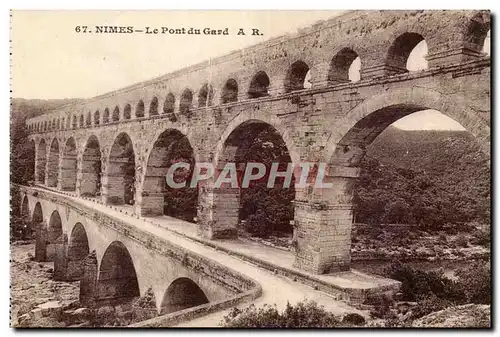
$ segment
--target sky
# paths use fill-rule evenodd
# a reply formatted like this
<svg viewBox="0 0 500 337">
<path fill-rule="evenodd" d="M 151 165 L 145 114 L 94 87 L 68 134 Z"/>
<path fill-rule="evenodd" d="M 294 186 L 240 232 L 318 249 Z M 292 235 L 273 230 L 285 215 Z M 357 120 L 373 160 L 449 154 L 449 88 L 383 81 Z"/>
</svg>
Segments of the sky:
<svg viewBox="0 0 500 337">
<path fill-rule="evenodd" d="M 12 54 L 11 68 L 13 97 L 48 99 L 75 98 L 88 98 L 159 76 L 189 65 L 282 35 L 310 25 L 318 20 L 330 19 L 343 11 L 141 11 L 87 11 L 13 11 L 11 24 Z M 258 28 L 264 35 L 258 36 L 232 34 L 227 36 L 148 34 L 99 34 L 77 33 L 76 26 L 88 26 L 91 31 L 97 25 L 122 26 L 133 26 L 140 29 L 160 27 L 177 28 L 186 27 L 221 29 L 227 27 L 233 32 L 241 28 L 247 30 Z M 405 129 L 437 128 L 444 129 L 462 129 L 459 124 L 435 111 L 427 111 L 413 114 L 398 121 L 393 125 Z M 408 70 L 419 70 L 426 66 L 427 45 L 423 42 L 415 48 L 408 61 Z M 352 65 L 351 72 L 354 80 L 359 74 L 359 60 Z M 489 50 L 489 37 L 485 44 Z"/>
</svg>

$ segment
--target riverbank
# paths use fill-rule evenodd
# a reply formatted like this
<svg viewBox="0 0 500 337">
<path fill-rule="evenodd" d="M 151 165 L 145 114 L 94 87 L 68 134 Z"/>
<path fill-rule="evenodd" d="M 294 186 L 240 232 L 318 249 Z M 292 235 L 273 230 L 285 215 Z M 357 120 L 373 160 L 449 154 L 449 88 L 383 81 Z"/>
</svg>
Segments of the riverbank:
<svg viewBox="0 0 500 337">
<path fill-rule="evenodd" d="M 491 255 L 489 233 L 483 230 L 473 228 L 468 231 L 461 231 L 457 230 L 452 233 L 440 232 L 428 232 L 420 230 L 414 226 L 406 225 L 377 225 L 353 224 L 351 252 L 351 268 L 368 273 L 382 275 L 385 268 L 393 261 L 405 262 L 415 268 L 430 271 L 442 268 L 446 276 L 452 277 L 455 270 L 466 266 L 472 261 L 489 260 Z M 240 238 L 282 250 L 287 251 L 292 251 L 292 235 L 277 233 L 266 238 L 251 237 L 248 233 L 240 233 Z"/>
<path fill-rule="evenodd" d="M 11 327 L 18 328 L 51 327 L 90 327 L 113 326 L 125 326 L 157 316 L 156 306 L 149 291 L 142 297 L 130 303 L 113 306 L 104 306 L 97 308 L 89 308 L 81 307 L 79 301 L 79 294 L 80 290 L 79 281 L 67 282 L 53 280 L 53 262 L 35 262 L 33 256 L 35 245 L 32 241 L 20 241 L 11 243 L 10 273 L 11 281 Z"/>
<path fill-rule="evenodd" d="M 33 319 L 27 319 L 31 312 L 39 306 L 49 302 L 59 302 L 62 307 L 67 308 L 78 305 L 79 287 L 79 282 L 61 282 L 52 280 L 53 270 L 53 262 L 36 262 L 33 257 L 35 249 L 35 243 L 28 241 L 11 242 L 10 274 L 11 284 L 11 327 L 62 327 L 67 325 L 60 322 L 54 317 L 42 317 L 40 309 L 40 315 Z"/>
</svg>

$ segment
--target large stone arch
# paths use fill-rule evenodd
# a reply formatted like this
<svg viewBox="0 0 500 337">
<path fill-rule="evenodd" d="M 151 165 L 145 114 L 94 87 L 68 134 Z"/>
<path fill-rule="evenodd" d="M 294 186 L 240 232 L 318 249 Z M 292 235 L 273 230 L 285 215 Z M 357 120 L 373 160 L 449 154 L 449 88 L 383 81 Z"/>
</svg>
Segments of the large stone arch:
<svg viewBox="0 0 500 337">
<path fill-rule="evenodd" d="M 106 178 L 104 194 L 104 202 L 110 204 L 134 204 L 135 198 L 136 162 L 138 162 L 134 145 L 130 136 L 124 132 L 120 132 L 115 138 L 110 150 L 106 167 Z"/>
<path fill-rule="evenodd" d="M 89 247 L 89 243 L 86 230 L 84 226 L 78 221 L 74 226 L 71 232 L 69 239 L 67 251 L 66 279 L 71 280 L 79 280 L 83 274 L 84 268 L 83 264 L 84 260 L 90 252 Z"/>
<path fill-rule="evenodd" d="M 140 200 L 140 211 L 143 216 L 148 215 L 160 215 L 167 214 L 175 217 L 179 216 L 185 220 L 192 221 L 196 213 L 197 189 L 189 187 L 190 179 L 195 161 L 195 155 L 192 144 L 187 136 L 177 129 L 171 129 L 169 128 L 160 133 L 155 140 L 149 153 L 144 172 L 143 182 L 141 190 L 142 194 Z M 166 179 L 169 168 L 173 164 L 179 160 L 189 163 L 190 169 L 184 171 L 180 170 L 175 172 L 185 172 L 186 187 L 176 189 L 166 184 Z M 176 202 L 169 197 L 177 196 L 184 200 L 184 205 L 170 205 Z M 182 214 L 191 212 L 193 215 Z"/>
<path fill-rule="evenodd" d="M 22 200 L 20 210 L 20 217 L 22 220 L 23 226 L 22 235 L 23 239 L 32 239 L 35 237 L 36 231 L 36 227 L 33 222 L 31 218 L 31 213 L 30 213 L 28 196 L 24 195 L 23 197 L 22 195 Z"/>
<path fill-rule="evenodd" d="M 37 202 L 33 210 L 32 223 L 36 230 L 35 253 L 35 259 L 38 261 L 44 261 L 46 254 L 46 249 L 47 229 L 45 223 L 42 206 L 40 202 Z"/>
<path fill-rule="evenodd" d="M 80 195 L 87 196 L 99 196 L 101 192 L 102 180 L 102 169 L 101 146 L 98 138 L 94 135 L 90 135 L 85 143 L 82 156 L 81 167 Z"/>
<path fill-rule="evenodd" d="M 76 187 L 77 175 L 77 149 L 75 139 L 71 136 L 66 142 L 63 153 L 63 156 L 61 166 L 61 172 L 60 189 L 70 191 L 75 191 Z"/>
<path fill-rule="evenodd" d="M 195 282 L 190 279 L 185 277 L 181 277 L 176 279 L 169 285 L 164 294 L 161 304 L 161 309 L 160 314 L 167 314 L 208 303 L 210 302 L 203 291 Z"/>
<path fill-rule="evenodd" d="M 59 147 L 59 141 L 55 137 L 51 143 L 48 156 L 47 165 L 47 186 L 51 187 L 55 187 L 58 185 L 59 167 L 59 156 L 60 152 Z"/>
<path fill-rule="evenodd" d="M 264 111 L 256 110 L 258 111 L 249 110 L 239 114 L 229 121 L 229 122 L 220 136 L 217 142 L 214 157 L 214 164 L 217 166 L 219 162 L 219 158 L 223 150 L 225 144 L 228 138 L 234 130 L 244 123 L 252 121 L 256 121 L 268 124 L 278 131 L 286 145 L 291 157 L 293 166 L 296 166 L 300 160 L 300 154 L 295 146 L 291 135 L 286 126 L 282 123 L 280 119 Z"/>
<path fill-rule="evenodd" d="M 140 296 L 139 287 L 137 276 L 132 258 L 129 252 L 123 243 L 119 241 L 113 241 L 107 248 L 99 265 L 99 272 L 97 282 L 97 302 L 100 304 L 111 304 L 127 302 L 139 296 Z"/>
<path fill-rule="evenodd" d="M 236 227 L 242 214 L 240 202 L 247 199 L 241 199 L 241 192 L 240 187 L 236 188 L 229 183 L 224 183 L 220 186 L 215 186 L 214 183 L 219 175 L 227 176 L 229 172 L 224 170 L 227 163 L 237 163 L 237 151 L 242 146 L 240 135 L 248 131 L 257 134 L 267 129 L 277 136 L 278 141 L 282 141 L 287 150 L 291 165 L 294 169 L 299 160 L 299 153 L 294 149 L 292 141 L 285 128 L 278 120 L 261 112 L 250 112 L 241 114 L 232 119 L 219 138 L 213 162 L 215 167 L 214 178 L 208 181 L 203 181 L 199 188 L 199 208 L 200 230 L 206 237 L 217 238 L 236 236 Z M 235 168 L 238 172 L 238 178 L 242 175 L 244 168 L 238 164 Z M 290 187 L 295 191 L 293 180 Z M 279 168 L 279 172 L 287 169 L 285 164 L 285 168 Z M 297 170 L 293 170 L 293 175 L 297 174 Z"/>
<path fill-rule="evenodd" d="M 318 273 L 348 269 L 350 264 L 351 229 L 353 218 L 353 199 L 355 182 L 360 173 L 359 164 L 367 146 L 388 126 L 397 120 L 414 112 L 429 109 L 437 110 L 458 122 L 475 136 L 485 153 L 489 156 L 490 127 L 488 122 L 479 116 L 464 101 L 456 101 L 436 91 L 417 87 L 389 91 L 366 100 L 350 111 L 331 127 L 332 133 L 326 145 L 324 160 L 329 163 L 325 181 L 332 184 L 332 188 L 313 188 L 303 197 L 308 202 L 296 202 L 295 221 L 298 233 L 297 252 L 295 263 L 296 267 Z M 313 211 L 316 221 L 311 221 L 309 215 Z M 321 240 L 317 233 L 321 233 Z"/>
<path fill-rule="evenodd" d="M 45 139 L 42 138 L 38 144 L 36 160 L 36 180 L 38 183 L 45 184 L 46 175 L 47 153 L 47 145 Z"/>
<path fill-rule="evenodd" d="M 22 199 L 22 202 L 20 212 L 20 216 L 25 219 L 29 220 L 30 218 L 29 201 L 27 195 L 24 195 Z"/>
<path fill-rule="evenodd" d="M 32 182 L 36 180 L 35 174 L 36 158 L 36 146 L 35 141 L 32 139 L 27 141 L 27 155 L 26 166 L 24 176 L 25 180 L 29 182 L 30 181 Z"/>
<path fill-rule="evenodd" d="M 455 100 L 437 91 L 418 87 L 391 90 L 367 99 L 348 112 L 343 118 L 335 122 L 332 128 L 332 134 L 327 141 L 324 158 L 328 161 L 335 161 L 334 154 L 338 145 L 347 145 L 357 132 L 355 125 L 363 119 L 375 112 L 382 112 L 373 121 L 366 120 L 367 123 L 374 123 L 374 128 L 363 142 L 368 144 L 389 125 L 398 119 L 417 111 L 428 109 L 436 110 L 456 121 L 475 136 L 485 154 L 490 157 L 490 129 L 489 122 L 477 114 L 474 109 L 465 102 Z M 389 118 L 383 118 L 395 110 L 399 110 Z"/>
<path fill-rule="evenodd" d="M 54 261 L 56 253 L 56 247 L 58 243 L 58 240 L 63 233 L 63 226 L 61 217 L 58 211 L 54 210 L 50 217 L 48 226 L 47 230 L 46 253 L 46 261 Z"/>
</svg>

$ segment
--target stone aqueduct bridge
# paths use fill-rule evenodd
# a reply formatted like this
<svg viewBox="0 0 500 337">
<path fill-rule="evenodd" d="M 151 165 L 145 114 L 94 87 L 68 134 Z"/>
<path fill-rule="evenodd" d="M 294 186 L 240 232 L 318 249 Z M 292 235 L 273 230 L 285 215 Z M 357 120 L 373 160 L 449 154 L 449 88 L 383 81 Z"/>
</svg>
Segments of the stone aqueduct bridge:
<svg viewBox="0 0 500 337">
<path fill-rule="evenodd" d="M 220 264 L 191 251 L 157 235 L 129 224 L 130 218 L 127 214 L 108 215 L 84 204 L 76 202 L 67 196 L 38 188 L 20 186 L 22 200 L 21 213 L 26 218 L 30 217 L 37 226 L 36 231 L 35 260 L 40 261 L 54 261 L 54 280 L 71 281 L 80 280 L 80 303 L 84 306 L 114 305 L 124 303 L 152 291 L 158 314 L 167 314 L 190 308 L 186 317 L 192 317 L 239 303 L 259 296 L 261 289 L 253 280 Z"/>
<path fill-rule="evenodd" d="M 37 182 L 63 190 L 74 190 L 79 195 L 100 195 L 104 203 L 126 203 L 125 187 L 131 180 L 135 188 L 134 213 L 151 216 L 163 214 L 163 192 L 168 164 L 162 160 L 180 138 L 188 139 L 196 162 L 213 162 L 219 169 L 224 163 L 234 161 L 240 133 L 270 126 L 282 136 L 294 164 L 304 161 L 329 163 L 326 181 L 334 183 L 332 189 L 298 188 L 294 202 L 298 241 L 295 266 L 315 274 L 349 269 L 350 261 L 353 185 L 359 174 L 359 163 L 368 144 L 391 123 L 418 110 L 435 109 L 455 120 L 474 135 L 484 151 L 490 155 L 490 58 L 481 52 L 490 24 L 490 13 L 486 11 L 354 11 L 302 30 L 296 34 L 278 38 L 139 84 L 83 101 L 28 120 L 27 125 L 36 154 L 35 174 Z M 235 236 L 238 219 L 239 190 L 213 189 L 209 184 L 199 189 L 197 221 L 200 235 L 213 239 Z M 426 40 L 428 69 L 409 73 L 406 63 L 411 50 L 422 40 Z M 348 69 L 358 56 L 361 60 L 360 81 L 349 81 Z M 123 168 L 125 163 L 132 163 L 135 173 L 129 174 Z M 308 72 L 312 86 L 306 88 L 303 82 Z"/>
</svg>

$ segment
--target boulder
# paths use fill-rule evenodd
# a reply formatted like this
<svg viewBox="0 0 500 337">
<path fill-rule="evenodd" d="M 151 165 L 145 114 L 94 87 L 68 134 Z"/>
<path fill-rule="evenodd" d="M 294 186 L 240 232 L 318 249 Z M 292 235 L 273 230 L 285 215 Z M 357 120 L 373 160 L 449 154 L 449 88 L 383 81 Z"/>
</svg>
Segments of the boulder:
<svg viewBox="0 0 500 337">
<path fill-rule="evenodd" d="M 42 315 L 45 316 L 53 316 L 59 314 L 63 311 L 63 305 L 58 301 L 51 301 L 38 305 L 38 306 L 42 311 Z"/>
<path fill-rule="evenodd" d="M 31 311 L 31 314 L 35 320 L 41 319 L 43 317 L 42 310 L 43 309 L 37 308 L 36 308 Z"/>
<path fill-rule="evenodd" d="M 421 328 L 421 327 L 444 328 L 462 328 L 466 327 L 481 328 L 491 327 L 491 310 L 490 305 L 470 304 L 460 306 L 450 307 L 443 310 L 431 313 L 416 320 L 412 323 L 412 327 Z"/>
<path fill-rule="evenodd" d="M 28 323 L 31 319 L 31 315 L 29 313 L 25 313 L 17 318 L 19 326 L 20 325 L 24 325 Z"/>
<path fill-rule="evenodd" d="M 91 310 L 88 308 L 82 308 L 84 307 L 76 309 L 72 312 L 76 315 L 89 315 L 91 314 Z"/>
</svg>

